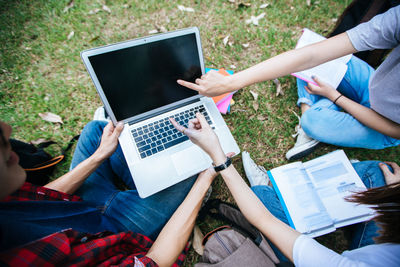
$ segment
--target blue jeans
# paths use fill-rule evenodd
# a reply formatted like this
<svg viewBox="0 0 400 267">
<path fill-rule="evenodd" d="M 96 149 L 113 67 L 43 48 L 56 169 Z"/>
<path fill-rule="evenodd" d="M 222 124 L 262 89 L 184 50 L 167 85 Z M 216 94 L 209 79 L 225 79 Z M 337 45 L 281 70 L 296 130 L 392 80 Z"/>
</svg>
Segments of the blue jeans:
<svg viewBox="0 0 400 267">
<path fill-rule="evenodd" d="M 373 238 L 379 234 L 377 232 L 378 228 L 374 221 L 369 221 L 367 222 L 361 223 L 346 227 L 347 228 L 351 228 L 350 245 L 350 249 L 353 249 L 369 245 L 374 243 Z M 378 161 L 365 161 L 363 162 L 355 163 L 353 166 L 367 188 L 371 188 L 383 186 L 385 185 L 385 180 L 382 171 L 380 170 Z M 284 212 L 278 197 L 272 187 L 268 186 L 253 186 L 252 190 L 262 202 L 269 211 L 276 217 L 285 223 L 289 225 L 288 220 Z M 272 245 L 272 247 L 280 260 L 287 260 L 276 247 Z"/>
<path fill-rule="evenodd" d="M 348 113 L 341 111 L 341 108 L 328 99 L 317 95 L 312 95 L 307 92 L 304 87 L 308 84 L 301 79 L 297 79 L 298 95 L 299 96 L 297 104 L 305 103 L 311 107 L 302 115 L 300 124 L 306 134 L 312 138 L 320 141 L 326 143 L 344 147 L 354 147 L 374 149 L 382 149 L 388 147 L 396 146 L 400 144 L 400 140 L 389 137 L 374 130 L 364 125 Z M 348 63 L 348 69 L 342 81 L 339 85 L 337 90 L 345 96 L 360 104 L 369 108 L 370 107 L 369 94 L 369 82 L 374 72 L 373 68 L 363 61 L 353 55 Z"/>
<path fill-rule="evenodd" d="M 75 202 L 63 201 L 24 201 L 0 202 L 0 250 L 18 246 L 61 230 L 71 228 L 84 233 L 96 233 L 108 230 L 113 232 L 132 231 L 146 235 L 154 240 L 170 217 L 186 196 L 197 177 L 192 177 L 147 198 L 143 199 L 139 197 L 129 171 L 120 147 L 118 147 L 114 154 L 100 165 L 87 179 L 76 193 L 82 197 L 84 201 Z M 75 167 L 82 161 L 91 156 L 99 146 L 105 122 L 94 121 L 86 125 L 78 142 L 71 165 L 71 169 Z M 130 190 L 120 191 L 113 183 L 113 179 L 121 179 Z"/>
</svg>

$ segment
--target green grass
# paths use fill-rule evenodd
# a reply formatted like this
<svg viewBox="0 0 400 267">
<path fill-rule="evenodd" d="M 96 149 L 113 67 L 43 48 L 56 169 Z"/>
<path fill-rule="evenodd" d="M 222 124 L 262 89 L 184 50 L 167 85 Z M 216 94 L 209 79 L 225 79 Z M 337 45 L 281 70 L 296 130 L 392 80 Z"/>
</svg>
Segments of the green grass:
<svg viewBox="0 0 400 267">
<path fill-rule="evenodd" d="M 249 1 L 252 7 L 240 7 L 227 1 L 206 0 L 158 1 L 153 0 L 143 1 L 116 0 L 94 1 L 74 0 L 74 6 L 64 13 L 68 0 L 53 1 L 47 0 L 0 0 L 0 119 L 12 125 L 14 129 L 14 138 L 29 141 L 44 137 L 65 145 L 73 135 L 79 134 L 84 125 L 91 120 L 94 110 L 101 104 L 94 87 L 81 61 L 79 53 L 84 49 L 148 35 L 149 31 L 162 26 L 169 30 L 197 26 L 200 30 L 206 66 L 231 69 L 231 65 L 236 66 L 236 72 L 294 47 L 303 27 L 307 27 L 325 36 L 333 27 L 336 19 L 351 1 L 311 1 L 311 6 L 307 6 L 304 0 L 267 1 L 271 4 L 266 9 L 258 9 L 264 1 Z M 287 163 L 283 155 L 294 143 L 293 134 L 297 119 L 293 112 L 300 113 L 295 104 L 297 96 L 294 77 L 288 76 L 279 79 L 284 89 L 284 96 L 275 97 L 275 85 L 271 82 L 264 82 L 237 92 L 234 97 L 235 102 L 231 114 L 224 117 L 241 149 L 249 151 L 256 162 L 269 169 Z M 347 156 L 363 160 L 378 159 L 400 162 L 399 148 L 391 148 L 382 150 L 346 149 Z M 212 196 L 233 202 L 232 198 L 221 180 L 214 181 Z M 43 121 L 37 113 L 52 112 L 61 116 L 65 124 L 57 125 Z M 333 234 L 319 240 L 325 244 L 338 250 L 344 247 Z M 258 26 L 246 25 L 245 20 L 263 12 L 267 13 Z M 310 159 L 338 148 L 325 145 L 303 160 Z M 219 222 L 199 222 L 202 231 L 208 231 Z M 68 170 L 70 156 L 57 170 L 56 177 Z M 97 8 L 101 9 L 104 3 L 111 9 L 111 14 L 104 11 L 93 14 L 88 13 Z M 178 4 L 194 8 L 194 13 L 181 12 L 177 9 Z M 259 93 L 257 111 L 253 108 L 254 102 L 249 90 Z M 191 251 L 186 262 L 188 266 L 198 259 L 197 254 Z M 232 46 L 223 46 L 223 38 L 229 34 Z M 234 163 L 243 174 L 240 158 L 235 158 Z M 69 41 L 67 37 L 72 30 L 75 34 Z M 242 48 L 244 43 L 250 43 L 249 48 Z"/>
</svg>

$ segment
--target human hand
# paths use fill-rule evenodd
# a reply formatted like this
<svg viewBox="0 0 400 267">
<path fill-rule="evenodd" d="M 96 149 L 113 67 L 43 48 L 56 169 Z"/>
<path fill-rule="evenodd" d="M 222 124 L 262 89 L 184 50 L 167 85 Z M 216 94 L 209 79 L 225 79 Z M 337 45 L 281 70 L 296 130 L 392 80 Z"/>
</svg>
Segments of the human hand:
<svg viewBox="0 0 400 267">
<path fill-rule="evenodd" d="M 201 113 L 197 113 L 196 118 L 192 119 L 188 122 L 188 128 L 178 124 L 173 118 L 169 118 L 171 122 L 177 130 L 187 135 L 192 142 L 197 145 L 201 148 L 211 157 L 215 164 L 220 164 L 225 163 L 226 157 L 220 145 L 219 140 L 217 136 L 211 128 L 204 117 Z"/>
<path fill-rule="evenodd" d="M 324 82 L 314 75 L 312 78 L 319 85 L 311 84 L 313 83 L 308 83 L 305 87 L 306 91 L 311 94 L 318 95 L 320 95 L 329 99 L 333 101 L 335 99 L 341 94 L 331 86 L 328 84 Z"/>
<path fill-rule="evenodd" d="M 114 123 L 110 122 L 105 126 L 103 130 L 103 134 L 102 135 L 100 144 L 98 148 L 95 153 L 97 157 L 101 160 L 103 160 L 109 157 L 113 154 L 117 147 L 118 143 L 118 138 L 120 135 L 124 127 L 124 125 L 122 122 L 118 122 L 115 128 L 113 124 Z"/>
<path fill-rule="evenodd" d="M 384 162 L 387 164 L 381 163 L 379 163 L 379 166 L 383 173 L 385 178 L 386 184 L 389 185 L 395 183 L 400 182 L 400 167 L 394 162 Z M 392 168 L 394 172 L 391 172 L 387 165 L 388 165 Z"/>
<path fill-rule="evenodd" d="M 218 174 L 218 172 L 217 174 L 212 166 L 209 167 L 209 168 L 199 173 L 199 175 L 198 179 L 201 179 L 208 180 L 209 183 L 211 184 L 211 183 Z M 225 157 L 232 157 L 236 154 L 233 152 L 228 152 Z"/>
<path fill-rule="evenodd" d="M 214 70 L 210 70 L 209 72 L 201 76 L 201 78 L 195 80 L 195 83 L 188 82 L 183 80 L 177 80 L 177 83 L 190 89 L 197 91 L 201 94 L 205 96 L 211 97 L 221 95 L 227 92 L 236 90 L 231 88 L 230 87 L 231 76 L 225 76 L 221 74 Z"/>
</svg>

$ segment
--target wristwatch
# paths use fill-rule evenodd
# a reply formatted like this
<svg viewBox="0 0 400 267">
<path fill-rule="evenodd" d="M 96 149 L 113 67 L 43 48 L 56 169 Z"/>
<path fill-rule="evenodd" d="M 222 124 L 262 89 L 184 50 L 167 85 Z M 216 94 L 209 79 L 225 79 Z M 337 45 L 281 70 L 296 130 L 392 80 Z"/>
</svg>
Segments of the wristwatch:
<svg viewBox="0 0 400 267">
<path fill-rule="evenodd" d="M 215 166 L 213 162 L 213 166 L 216 173 L 217 171 L 217 173 L 229 167 L 232 163 L 230 156 L 229 158 L 228 156 L 226 162 L 218 166 Z"/>
</svg>

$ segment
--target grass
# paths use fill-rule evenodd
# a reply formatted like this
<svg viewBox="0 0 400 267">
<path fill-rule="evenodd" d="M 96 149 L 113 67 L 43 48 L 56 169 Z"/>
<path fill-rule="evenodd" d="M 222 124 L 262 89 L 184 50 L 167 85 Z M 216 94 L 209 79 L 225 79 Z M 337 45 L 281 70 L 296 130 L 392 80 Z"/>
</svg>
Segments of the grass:
<svg viewBox="0 0 400 267">
<path fill-rule="evenodd" d="M 103 0 L 93 1 L 75 0 L 71 9 L 63 11 L 70 1 L 64 0 L 56 1 L 0 0 L 0 119 L 12 125 L 14 129 L 14 138 L 30 141 L 40 138 L 50 139 L 65 145 L 71 137 L 79 133 L 85 124 L 91 120 L 94 110 L 101 104 L 94 87 L 81 61 L 79 54 L 84 49 L 148 35 L 149 31 L 163 27 L 170 31 L 195 25 L 200 29 L 206 66 L 217 68 L 224 67 L 238 71 L 294 47 L 303 27 L 307 27 L 325 36 L 333 27 L 336 20 L 351 0 L 332 1 L 311 1 L 310 7 L 302 0 L 267 1 L 271 4 L 266 9 L 258 9 L 264 1 L 249 1 L 250 7 L 227 1 L 205 0 L 157 1 Z M 271 82 L 261 83 L 237 92 L 234 97 L 235 103 L 230 114 L 224 117 L 241 149 L 250 151 L 255 161 L 268 169 L 287 163 L 283 155 L 294 143 L 293 134 L 297 119 L 293 112 L 300 114 L 295 104 L 297 96 L 294 77 L 288 76 L 279 78 L 284 90 L 284 96 L 275 96 L 275 85 Z M 380 150 L 352 149 L 345 148 L 348 157 L 363 160 L 377 159 L 400 162 L 399 147 Z M 233 202 L 232 198 L 221 180 L 214 181 L 212 196 Z M 337 250 L 342 250 L 344 245 L 338 242 L 341 232 L 323 237 L 319 241 Z M 50 111 L 61 116 L 63 124 L 53 124 L 42 120 L 37 114 Z M 308 160 L 338 148 L 330 145 L 325 145 L 303 160 Z M 264 12 L 265 16 L 258 26 L 245 24 L 245 20 Z M 202 231 L 208 231 L 219 222 L 199 222 Z M 185 264 L 188 266 L 197 261 L 198 255 L 192 249 Z M 55 177 L 67 171 L 71 156 L 57 170 Z M 196 9 L 194 13 L 184 12 L 177 9 L 178 4 Z M 257 110 L 250 90 L 259 93 Z M 241 159 L 235 158 L 234 163 L 243 174 Z M 223 40 L 228 34 L 233 45 L 224 46 Z M 102 10 L 102 5 L 107 5 L 112 13 Z M 93 15 L 89 12 L 97 9 L 101 10 Z M 249 43 L 249 48 L 242 47 L 243 43 Z M 74 35 L 68 40 L 68 35 L 73 31 Z"/>
</svg>

